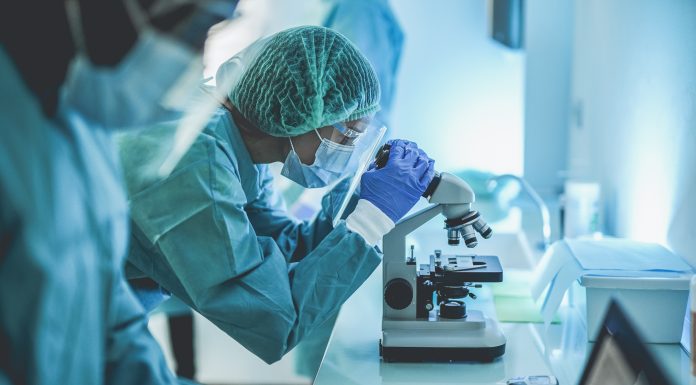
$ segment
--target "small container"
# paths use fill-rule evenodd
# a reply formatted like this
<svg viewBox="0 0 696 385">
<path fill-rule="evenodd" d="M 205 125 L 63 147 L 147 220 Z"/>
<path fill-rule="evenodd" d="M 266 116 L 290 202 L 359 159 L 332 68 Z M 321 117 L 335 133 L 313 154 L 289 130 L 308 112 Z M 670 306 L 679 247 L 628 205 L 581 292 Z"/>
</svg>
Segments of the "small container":
<svg viewBox="0 0 696 385">
<path fill-rule="evenodd" d="M 573 290 L 572 299 L 573 304 L 577 307 L 587 329 L 587 336 L 589 341 L 594 341 L 601 326 L 610 301 L 613 297 L 620 303 L 645 343 L 680 343 L 684 319 L 684 309 L 686 309 L 690 285 L 691 275 L 685 274 L 678 277 L 620 277 L 592 276 L 588 275 L 580 277 L 578 290 Z"/>
</svg>

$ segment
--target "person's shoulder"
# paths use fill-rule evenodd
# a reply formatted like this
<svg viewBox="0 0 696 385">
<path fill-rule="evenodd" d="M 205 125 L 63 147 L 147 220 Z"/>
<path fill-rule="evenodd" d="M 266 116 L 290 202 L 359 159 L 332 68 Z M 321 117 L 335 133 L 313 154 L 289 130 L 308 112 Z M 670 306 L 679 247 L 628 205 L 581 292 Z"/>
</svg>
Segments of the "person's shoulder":
<svg viewBox="0 0 696 385">
<path fill-rule="evenodd" d="M 210 146 L 211 155 L 215 155 L 214 160 L 217 164 L 225 165 L 236 168 L 239 162 L 237 152 L 240 150 L 232 143 L 235 139 L 231 133 L 232 127 L 228 112 L 224 107 L 218 107 L 213 113 L 205 126 L 201 132 L 198 140 L 201 142 L 206 142 L 206 145 Z"/>
<path fill-rule="evenodd" d="M 228 168 L 235 168 L 236 161 L 228 149 L 229 145 L 220 128 L 221 113 L 217 109 L 203 127 L 187 127 L 185 121 L 181 119 L 159 123 L 145 129 L 119 134 L 116 141 L 124 176 L 129 192 L 133 193 L 148 188 L 151 182 L 163 179 L 158 173 L 167 163 L 174 165 L 166 178 L 185 172 L 190 173 L 207 173 L 210 166 L 218 164 Z M 191 143 L 186 144 L 181 138 L 196 136 Z"/>
</svg>

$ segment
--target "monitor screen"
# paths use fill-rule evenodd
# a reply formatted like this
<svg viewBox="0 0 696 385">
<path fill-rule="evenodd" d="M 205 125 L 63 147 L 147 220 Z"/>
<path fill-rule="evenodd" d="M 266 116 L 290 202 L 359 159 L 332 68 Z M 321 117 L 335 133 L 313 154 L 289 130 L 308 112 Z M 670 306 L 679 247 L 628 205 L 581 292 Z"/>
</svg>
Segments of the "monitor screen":
<svg viewBox="0 0 696 385">
<path fill-rule="evenodd" d="M 667 385 L 671 384 L 638 335 L 617 303 L 612 301 L 597 339 L 585 369 L 580 384 L 585 385 Z"/>
</svg>

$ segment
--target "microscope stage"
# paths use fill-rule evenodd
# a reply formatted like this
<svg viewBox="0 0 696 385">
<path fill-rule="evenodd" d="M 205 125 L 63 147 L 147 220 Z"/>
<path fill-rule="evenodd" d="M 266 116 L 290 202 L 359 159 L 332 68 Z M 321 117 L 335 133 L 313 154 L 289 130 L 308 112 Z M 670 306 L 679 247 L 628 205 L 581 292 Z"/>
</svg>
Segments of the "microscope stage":
<svg viewBox="0 0 696 385">
<path fill-rule="evenodd" d="M 503 282 L 503 269 L 497 256 L 487 255 L 442 255 L 440 258 L 440 265 L 437 264 L 438 259 L 431 255 L 430 264 L 421 265 L 420 270 L 420 275 L 425 275 L 434 272 L 444 276 L 443 283 L 455 285 L 464 282 Z M 475 266 L 481 266 L 463 270 L 457 270 L 456 266 L 461 263 L 462 257 L 466 257 L 471 258 L 471 263 Z"/>
</svg>

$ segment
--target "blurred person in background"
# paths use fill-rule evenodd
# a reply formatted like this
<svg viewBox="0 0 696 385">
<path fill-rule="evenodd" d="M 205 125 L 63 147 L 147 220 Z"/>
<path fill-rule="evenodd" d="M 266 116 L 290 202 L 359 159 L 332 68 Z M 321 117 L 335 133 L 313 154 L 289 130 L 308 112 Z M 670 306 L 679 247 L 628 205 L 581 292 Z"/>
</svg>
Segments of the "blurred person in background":
<svg viewBox="0 0 696 385">
<path fill-rule="evenodd" d="M 0 7 L 0 215 L 0 383 L 35 384 L 167 384 L 176 382 L 157 344 L 148 331 L 146 314 L 123 278 L 122 266 L 128 243 L 128 211 L 118 160 L 112 146 L 111 134 L 114 130 L 149 124 L 160 119 L 166 108 L 161 102 L 175 91 L 182 100 L 191 84 L 182 77 L 198 59 L 208 28 L 233 12 L 237 1 L 186 3 L 119 1 L 92 2 L 75 0 L 62 2 L 4 2 Z"/>
<path fill-rule="evenodd" d="M 388 0 L 328 0 L 332 3 L 323 25 L 345 35 L 366 56 L 374 68 L 381 86 L 381 108 L 374 117 L 390 128 L 391 115 L 397 84 L 396 78 L 404 42 L 404 34 L 399 22 L 390 5 Z"/>
</svg>

